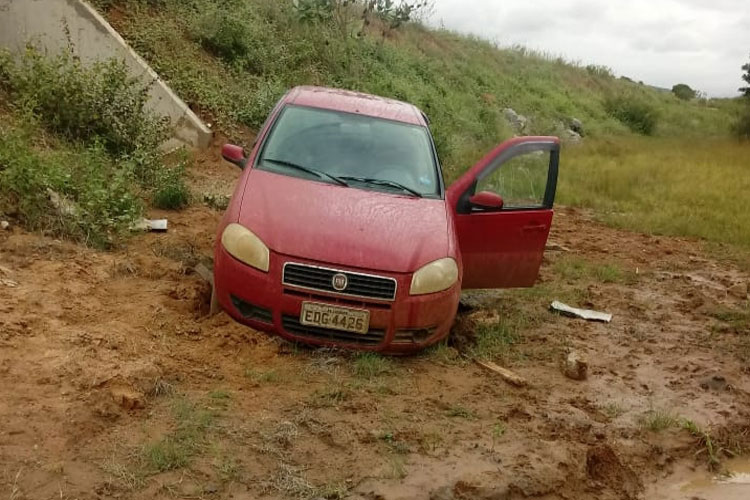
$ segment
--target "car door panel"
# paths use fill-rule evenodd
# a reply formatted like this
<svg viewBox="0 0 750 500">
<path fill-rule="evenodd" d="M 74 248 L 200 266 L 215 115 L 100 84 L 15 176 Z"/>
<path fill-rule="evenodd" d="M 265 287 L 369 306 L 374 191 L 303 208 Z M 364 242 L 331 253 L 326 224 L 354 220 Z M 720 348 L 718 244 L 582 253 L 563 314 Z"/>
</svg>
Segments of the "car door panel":
<svg viewBox="0 0 750 500">
<path fill-rule="evenodd" d="M 554 137 L 518 137 L 505 142 L 494 149 L 449 188 L 447 194 L 448 202 L 454 211 L 454 217 L 463 265 L 462 288 L 496 288 L 532 286 L 536 280 L 551 225 L 559 159 L 559 140 Z M 469 198 L 481 190 L 490 190 L 504 197 L 503 208 L 486 210 L 471 205 Z"/>
<path fill-rule="evenodd" d="M 466 289 L 489 288 L 526 287 L 534 285 L 543 254 L 540 250 L 546 243 L 552 219 L 552 210 L 535 211 L 515 211 L 504 213 L 479 213 L 458 215 L 455 220 L 463 262 L 463 278 L 462 287 Z"/>
</svg>

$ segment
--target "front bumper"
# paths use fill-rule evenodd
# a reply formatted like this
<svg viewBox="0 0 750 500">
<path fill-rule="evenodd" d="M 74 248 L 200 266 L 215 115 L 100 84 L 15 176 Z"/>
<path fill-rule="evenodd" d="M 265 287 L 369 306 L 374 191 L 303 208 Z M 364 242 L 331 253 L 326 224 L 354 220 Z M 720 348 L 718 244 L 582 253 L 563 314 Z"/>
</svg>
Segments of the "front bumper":
<svg viewBox="0 0 750 500">
<path fill-rule="evenodd" d="M 276 334 L 291 341 L 315 345 L 330 346 L 395 354 L 415 352 L 439 341 L 448 335 L 457 311 L 460 289 L 459 283 L 444 292 L 418 296 L 410 296 L 411 274 L 397 274 L 350 268 L 271 253 L 269 273 L 265 273 L 239 262 L 226 252 L 222 245 L 218 244 L 215 252 L 214 273 L 216 295 L 223 309 L 235 319 L 256 329 Z M 317 266 L 324 266 L 347 271 L 374 274 L 397 279 L 396 298 L 392 301 L 347 296 L 282 284 L 283 264 L 290 261 Z M 366 334 L 353 333 L 301 325 L 299 319 L 303 301 L 310 301 L 360 309 L 367 309 L 370 313 L 370 328 Z"/>
</svg>

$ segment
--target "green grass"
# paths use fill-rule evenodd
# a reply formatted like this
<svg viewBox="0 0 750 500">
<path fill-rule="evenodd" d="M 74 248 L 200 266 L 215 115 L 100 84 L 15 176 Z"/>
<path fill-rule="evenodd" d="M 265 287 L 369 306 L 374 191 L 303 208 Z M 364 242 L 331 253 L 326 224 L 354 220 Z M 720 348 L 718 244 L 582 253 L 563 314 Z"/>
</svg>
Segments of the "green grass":
<svg viewBox="0 0 750 500">
<path fill-rule="evenodd" d="M 161 472 L 177 469 L 187 466 L 194 455 L 198 454 L 206 445 L 206 435 L 214 427 L 215 413 L 185 398 L 177 397 L 172 406 L 172 413 L 175 421 L 173 429 L 158 440 L 145 446 L 142 451 L 142 459 L 147 470 L 152 473 Z"/>
<path fill-rule="evenodd" d="M 244 375 L 255 383 L 266 384 L 276 384 L 282 382 L 284 377 L 277 371 L 273 370 L 263 371 L 250 368 L 246 368 Z"/>
<path fill-rule="evenodd" d="M 556 259 L 552 267 L 553 271 L 559 275 L 561 279 L 569 282 L 588 281 L 594 281 L 602 283 L 610 283 L 631 284 L 636 281 L 637 277 L 633 271 L 627 270 L 620 264 L 615 262 L 598 262 L 572 255 L 565 255 Z"/>
<path fill-rule="evenodd" d="M 750 223 L 741 207 L 745 204 L 750 187 L 750 143 L 741 143 L 728 139 L 705 138 L 701 140 L 622 137 L 603 140 L 590 140 L 579 147 L 569 148 L 565 151 L 558 190 L 560 203 L 592 208 L 603 221 L 619 227 L 660 234 L 699 237 L 710 241 L 730 243 L 750 250 Z"/>
<path fill-rule="evenodd" d="M 481 359 L 507 359 L 512 351 L 514 344 L 519 340 L 519 331 L 528 326 L 527 320 L 521 315 L 514 318 L 502 317 L 499 323 L 488 325 L 479 325 L 476 332 L 476 342 L 469 350 L 470 357 Z"/>
<path fill-rule="evenodd" d="M 664 409 L 651 409 L 642 416 L 639 423 L 644 428 L 654 432 L 659 432 L 671 428 L 677 427 L 681 420 L 671 412 Z"/>
<path fill-rule="evenodd" d="M 237 125 L 258 129 L 276 100 L 290 87 L 301 84 L 316 84 L 359 90 L 412 102 L 430 115 L 436 142 L 449 180 L 457 176 L 495 144 L 513 134 L 502 113 L 507 106 L 531 118 L 525 133 L 558 133 L 573 116 L 583 121 L 587 135 L 630 134 L 630 127 L 640 132 L 652 114 L 656 119 L 647 132 L 660 136 L 689 135 L 697 136 L 726 134 L 740 104 L 730 100 L 681 101 L 671 94 L 657 92 L 647 86 L 614 77 L 605 68 L 587 68 L 555 57 L 518 47 L 500 48 L 488 41 L 415 24 L 406 25 L 384 37 L 376 29 L 354 37 L 361 27 L 358 16 L 343 30 L 334 23 L 307 24 L 300 21 L 289 0 L 232 0 L 230 9 L 220 0 L 163 0 L 157 3 L 140 0 L 105 0 L 103 8 L 116 4 L 128 7 L 113 20 L 119 30 L 188 103 L 202 110 L 221 128 L 238 138 Z"/>
<path fill-rule="evenodd" d="M 374 379 L 386 375 L 393 374 L 395 370 L 394 362 L 388 358 L 375 353 L 366 352 L 355 355 L 353 362 L 352 368 L 356 377 L 368 380 Z"/>
<path fill-rule="evenodd" d="M 57 55 L 48 55 L 33 49 L 29 49 L 17 58 L 0 49 L 0 213 L 15 214 L 27 228 L 66 237 L 99 247 L 107 247 L 118 241 L 143 214 L 147 198 L 160 208 L 179 208 L 187 202 L 188 195 L 182 174 L 188 161 L 186 154 L 168 163 L 158 148 L 168 136 L 167 122 L 148 111 L 146 89 L 135 79 L 130 77 L 125 63 L 112 60 L 86 66 L 65 51 Z"/>
</svg>

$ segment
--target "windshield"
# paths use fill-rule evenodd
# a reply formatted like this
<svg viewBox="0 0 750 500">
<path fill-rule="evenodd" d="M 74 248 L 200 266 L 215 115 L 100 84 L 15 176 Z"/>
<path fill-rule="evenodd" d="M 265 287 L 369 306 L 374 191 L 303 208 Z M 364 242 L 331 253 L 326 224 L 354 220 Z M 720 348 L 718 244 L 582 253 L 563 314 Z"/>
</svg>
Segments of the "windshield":
<svg viewBox="0 0 750 500">
<path fill-rule="evenodd" d="M 257 162 L 256 166 L 264 170 L 326 182 L 336 182 L 354 187 L 422 196 L 435 196 L 441 194 L 434 154 L 428 130 L 424 127 L 349 113 L 298 106 L 286 106 L 277 120 L 265 144 Z"/>
</svg>

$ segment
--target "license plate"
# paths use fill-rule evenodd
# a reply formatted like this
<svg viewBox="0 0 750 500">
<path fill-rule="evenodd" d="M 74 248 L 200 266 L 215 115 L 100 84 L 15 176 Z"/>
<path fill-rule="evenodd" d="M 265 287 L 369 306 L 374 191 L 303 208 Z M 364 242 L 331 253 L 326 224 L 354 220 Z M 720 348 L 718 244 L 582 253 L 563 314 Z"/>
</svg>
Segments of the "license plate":
<svg viewBox="0 0 750 500">
<path fill-rule="evenodd" d="M 363 334 L 369 330 L 369 311 L 363 310 L 340 307 L 311 302 L 303 302 L 300 317 L 300 323 L 303 325 L 320 327 Z"/>
</svg>

